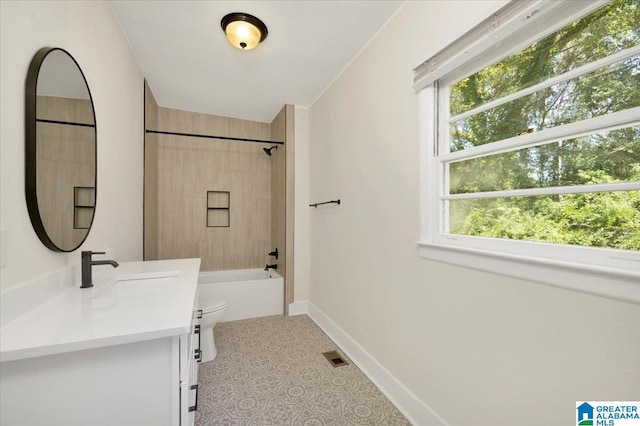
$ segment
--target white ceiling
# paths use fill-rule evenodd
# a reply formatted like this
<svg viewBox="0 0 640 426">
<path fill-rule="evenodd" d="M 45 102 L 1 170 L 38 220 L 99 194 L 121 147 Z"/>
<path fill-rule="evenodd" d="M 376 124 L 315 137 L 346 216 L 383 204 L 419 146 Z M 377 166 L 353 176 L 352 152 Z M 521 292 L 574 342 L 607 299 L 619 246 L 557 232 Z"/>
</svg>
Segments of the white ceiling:
<svg viewBox="0 0 640 426">
<path fill-rule="evenodd" d="M 310 1 L 133 1 L 112 0 L 111 4 L 132 47 L 137 60 L 160 106 L 265 122 L 271 122 L 284 104 L 310 106 L 333 80 L 383 26 L 403 3 L 403 1 L 354 1 L 348 0 Z M 269 32 L 267 39 L 252 51 L 241 51 L 228 43 L 220 26 L 221 17 L 232 12 L 245 12 L 257 16 L 267 25 Z"/>
</svg>

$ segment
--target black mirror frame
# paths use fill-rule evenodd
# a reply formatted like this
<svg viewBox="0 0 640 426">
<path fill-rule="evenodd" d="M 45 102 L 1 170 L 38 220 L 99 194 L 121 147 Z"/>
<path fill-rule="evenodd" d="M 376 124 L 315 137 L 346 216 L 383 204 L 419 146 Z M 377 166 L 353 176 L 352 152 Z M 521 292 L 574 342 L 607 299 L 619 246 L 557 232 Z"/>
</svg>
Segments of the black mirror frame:
<svg viewBox="0 0 640 426">
<path fill-rule="evenodd" d="M 81 68 L 73 56 L 62 48 L 42 47 L 34 56 L 29 66 L 25 86 L 25 191 L 27 207 L 30 219 L 37 236 L 46 247 L 53 251 L 60 252 L 71 252 L 78 249 L 84 242 L 88 236 L 93 224 L 96 207 L 94 207 L 90 225 L 82 241 L 76 246 L 68 250 L 58 247 L 51 239 L 47 233 L 40 214 L 37 197 L 37 187 L 36 124 L 37 79 L 42 65 L 47 55 L 56 50 L 64 52 L 75 64 L 81 74 L 88 92 L 91 103 L 94 126 L 95 157 L 94 161 L 95 179 L 94 206 L 97 206 L 97 125 L 93 100 L 86 78 Z"/>
</svg>

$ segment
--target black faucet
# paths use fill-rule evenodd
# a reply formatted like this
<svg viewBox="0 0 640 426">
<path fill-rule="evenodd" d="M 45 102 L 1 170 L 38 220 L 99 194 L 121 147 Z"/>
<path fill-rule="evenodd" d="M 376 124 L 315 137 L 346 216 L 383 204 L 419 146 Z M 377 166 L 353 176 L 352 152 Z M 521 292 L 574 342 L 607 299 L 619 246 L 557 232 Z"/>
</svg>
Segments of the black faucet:
<svg viewBox="0 0 640 426">
<path fill-rule="evenodd" d="M 277 246 L 275 249 L 275 250 L 269 253 L 268 252 L 268 256 L 274 256 L 277 261 L 279 255 Z"/>
<path fill-rule="evenodd" d="M 267 271 L 270 269 L 272 269 L 276 270 L 277 268 L 277 264 L 267 265 L 269 264 L 267 264 L 264 270 Z"/>
<path fill-rule="evenodd" d="M 92 266 L 97 265 L 110 265 L 114 267 L 114 268 L 120 266 L 116 261 L 108 260 L 92 261 L 92 254 L 105 254 L 105 252 L 82 251 L 81 255 L 82 283 L 80 288 L 88 288 L 93 287 L 92 278 Z"/>
</svg>

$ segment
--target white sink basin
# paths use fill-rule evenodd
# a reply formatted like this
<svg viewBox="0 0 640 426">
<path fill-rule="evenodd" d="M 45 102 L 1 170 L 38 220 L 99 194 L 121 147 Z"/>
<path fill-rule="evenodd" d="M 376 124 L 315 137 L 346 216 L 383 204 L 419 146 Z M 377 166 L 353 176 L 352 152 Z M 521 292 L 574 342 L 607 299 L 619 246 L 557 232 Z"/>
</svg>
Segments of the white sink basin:
<svg viewBox="0 0 640 426">
<path fill-rule="evenodd" d="M 177 271 L 147 271 L 143 272 L 137 272 L 118 274 L 114 277 L 116 281 L 125 281 L 140 280 L 153 279 L 173 277 L 177 277 L 180 273 Z"/>
</svg>

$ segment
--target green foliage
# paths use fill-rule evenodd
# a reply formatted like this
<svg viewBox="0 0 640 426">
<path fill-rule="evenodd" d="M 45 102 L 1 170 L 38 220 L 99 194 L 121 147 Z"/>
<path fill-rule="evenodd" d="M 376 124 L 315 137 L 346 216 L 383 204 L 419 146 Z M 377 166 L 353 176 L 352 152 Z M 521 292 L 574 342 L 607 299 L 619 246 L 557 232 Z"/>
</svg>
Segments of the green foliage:
<svg viewBox="0 0 640 426">
<path fill-rule="evenodd" d="M 640 0 L 616 0 L 609 5 L 538 41 L 522 51 L 506 58 L 490 67 L 486 68 L 454 85 L 451 94 L 451 114 L 456 115 L 494 99 L 502 97 L 541 82 L 555 75 L 561 74 L 598 59 L 637 45 L 640 41 Z"/>
<path fill-rule="evenodd" d="M 573 194 L 553 197 L 503 198 L 487 200 L 459 201 L 451 202 L 451 217 L 465 218 L 451 225 L 450 232 L 457 234 L 587 246 L 615 248 L 629 250 L 640 250 L 640 191 L 621 191 L 608 193 Z"/>
<path fill-rule="evenodd" d="M 547 196 L 464 200 L 450 201 L 450 233 L 633 250 L 640 250 L 640 191 Z M 528 188 L 640 181 L 640 125 L 514 151 L 450 164 L 450 192 L 455 194 Z M 616 0 L 602 9 L 535 43 L 523 50 L 451 86 L 450 97 L 451 114 L 455 115 L 609 55 L 640 44 L 640 0 Z M 513 137 L 523 132 L 534 131 L 640 106 L 640 55 L 534 93 L 451 124 L 451 152 Z"/>
</svg>

